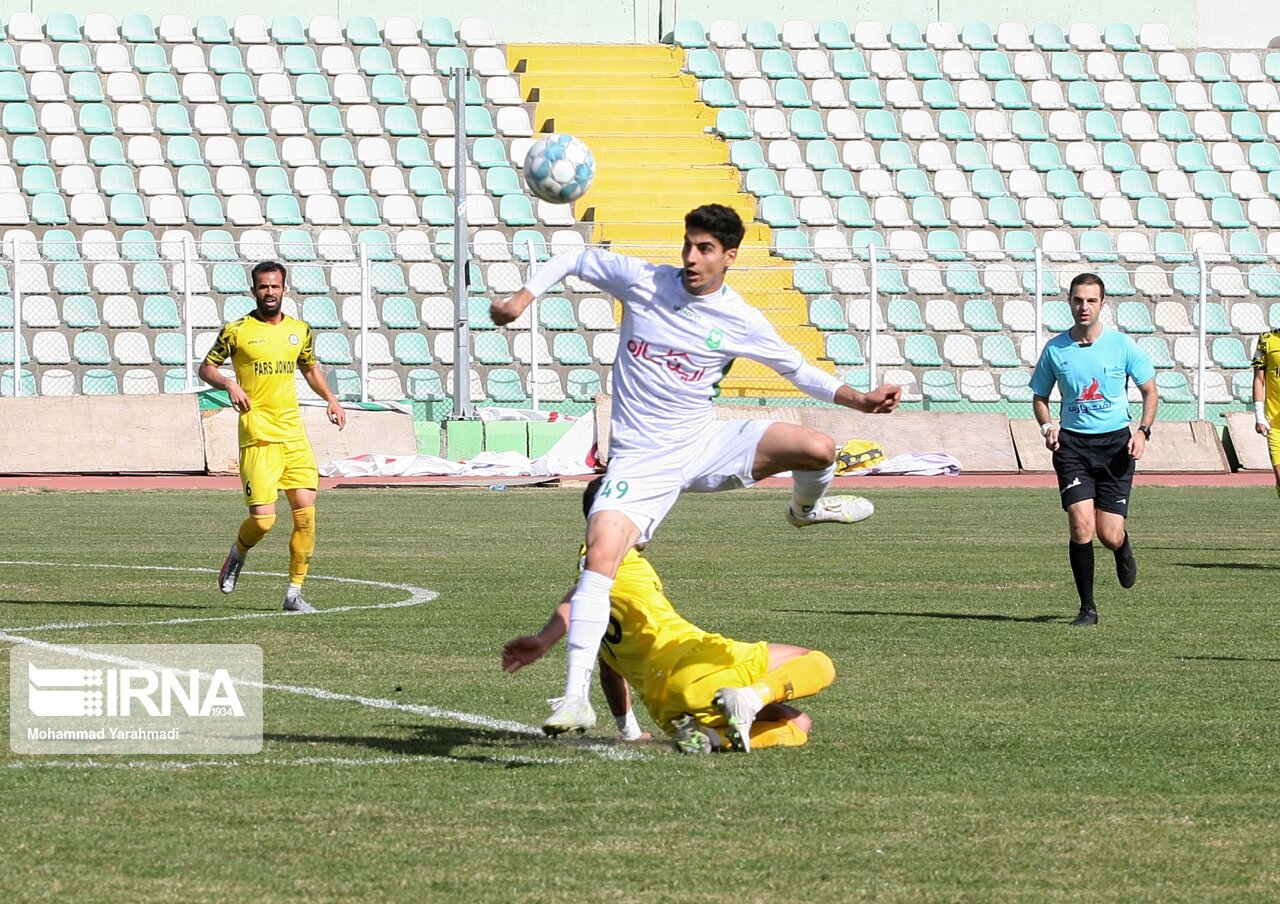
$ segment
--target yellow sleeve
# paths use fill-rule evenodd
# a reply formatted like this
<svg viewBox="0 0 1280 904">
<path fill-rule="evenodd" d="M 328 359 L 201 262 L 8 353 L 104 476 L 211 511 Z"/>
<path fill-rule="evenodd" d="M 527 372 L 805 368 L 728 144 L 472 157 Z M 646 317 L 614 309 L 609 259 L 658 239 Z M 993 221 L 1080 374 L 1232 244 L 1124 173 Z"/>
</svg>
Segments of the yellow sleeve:
<svg viewBox="0 0 1280 904">
<path fill-rule="evenodd" d="M 297 360 L 297 366 L 304 368 L 309 368 L 318 363 L 314 353 L 313 337 L 310 327 L 303 321 L 299 321 L 302 325 L 303 334 L 301 344 L 301 348 Z"/>
<path fill-rule="evenodd" d="M 238 320 L 223 325 L 213 345 L 204 359 L 215 366 L 220 366 L 234 354 L 236 347 L 236 335 L 239 322 Z"/>
</svg>

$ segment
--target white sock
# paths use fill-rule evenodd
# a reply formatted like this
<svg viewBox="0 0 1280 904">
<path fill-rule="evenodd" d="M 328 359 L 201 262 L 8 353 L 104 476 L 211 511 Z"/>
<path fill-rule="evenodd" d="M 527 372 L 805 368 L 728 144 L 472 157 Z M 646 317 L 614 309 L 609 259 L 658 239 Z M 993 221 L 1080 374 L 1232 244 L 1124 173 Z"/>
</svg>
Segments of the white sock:
<svg viewBox="0 0 1280 904">
<path fill-rule="evenodd" d="M 286 593 L 286 597 L 293 597 L 300 596 L 302 591 L 302 585 L 291 583 L 287 586 Z"/>
<path fill-rule="evenodd" d="M 826 494 L 835 473 L 835 463 L 820 471 L 793 471 L 793 492 L 792 511 L 800 516 L 811 512 L 818 501 Z"/>
<path fill-rule="evenodd" d="M 607 627 L 610 610 L 609 594 L 614 581 L 602 574 L 585 569 L 580 576 L 577 587 L 571 598 L 570 621 L 567 640 L 568 650 L 568 672 L 565 695 L 588 699 L 591 678 L 604 634 Z"/>
</svg>

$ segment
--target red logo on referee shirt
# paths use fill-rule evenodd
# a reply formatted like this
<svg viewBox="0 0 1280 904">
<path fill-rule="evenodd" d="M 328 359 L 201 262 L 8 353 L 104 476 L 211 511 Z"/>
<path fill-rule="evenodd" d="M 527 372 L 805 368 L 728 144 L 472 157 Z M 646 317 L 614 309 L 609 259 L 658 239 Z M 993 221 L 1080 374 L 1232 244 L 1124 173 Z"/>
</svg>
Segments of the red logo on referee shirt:
<svg viewBox="0 0 1280 904">
<path fill-rule="evenodd" d="M 1080 394 L 1079 401 L 1094 401 L 1105 400 L 1105 396 L 1099 391 L 1099 382 L 1097 378 L 1094 378 L 1089 386 Z"/>
</svg>

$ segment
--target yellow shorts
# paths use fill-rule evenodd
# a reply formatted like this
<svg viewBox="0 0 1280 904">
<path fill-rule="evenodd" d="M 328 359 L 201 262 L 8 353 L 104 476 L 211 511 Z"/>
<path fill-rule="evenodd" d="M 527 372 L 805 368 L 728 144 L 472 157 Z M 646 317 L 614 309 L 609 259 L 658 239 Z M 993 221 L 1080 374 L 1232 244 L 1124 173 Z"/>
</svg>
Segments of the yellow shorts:
<svg viewBox="0 0 1280 904">
<path fill-rule="evenodd" d="M 723 687 L 745 687 L 762 679 L 768 672 L 768 646 L 766 642 L 748 643 L 736 641 L 717 635 L 710 635 L 680 659 L 672 669 L 662 697 L 649 707 L 651 715 L 664 731 L 671 732 L 671 722 L 685 713 L 693 714 L 698 722 L 709 727 L 723 727 L 726 721 L 713 704 L 714 694 Z"/>
<path fill-rule="evenodd" d="M 1276 468 L 1280 468 L 1280 426 L 1273 425 L 1266 436 L 1271 463 Z"/>
<path fill-rule="evenodd" d="M 275 504 L 280 490 L 303 489 L 314 489 L 318 487 L 318 470 L 312 449 L 308 441 L 304 439 L 287 443 L 261 443 L 240 448 L 240 475 L 246 503 L 250 506 Z"/>
</svg>

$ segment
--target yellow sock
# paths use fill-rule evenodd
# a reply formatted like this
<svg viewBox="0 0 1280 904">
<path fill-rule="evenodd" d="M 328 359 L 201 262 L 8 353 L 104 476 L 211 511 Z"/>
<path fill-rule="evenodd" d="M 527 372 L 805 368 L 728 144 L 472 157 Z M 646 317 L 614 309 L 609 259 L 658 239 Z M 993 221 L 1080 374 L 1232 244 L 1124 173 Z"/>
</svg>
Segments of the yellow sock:
<svg viewBox="0 0 1280 904">
<path fill-rule="evenodd" d="M 802 746 L 808 741 L 808 736 L 797 727 L 794 721 L 789 720 L 782 722 L 754 722 L 750 730 L 751 741 L 751 749 L 756 750 L 775 746 L 782 747 L 797 747 Z"/>
<path fill-rule="evenodd" d="M 806 697 L 817 693 L 831 684 L 835 676 L 834 664 L 824 652 L 813 650 L 804 655 L 788 660 L 769 673 L 760 681 L 751 686 L 760 697 L 765 705 Z"/>
<path fill-rule="evenodd" d="M 251 548 L 258 544 L 274 525 L 276 518 L 275 514 L 265 515 L 258 515 L 250 514 L 240 527 L 236 541 L 237 550 L 243 558 Z"/>
<path fill-rule="evenodd" d="M 315 546 L 315 506 L 304 507 L 292 511 L 294 525 L 289 544 L 290 552 L 290 583 L 300 587 L 304 581 Z"/>
</svg>

